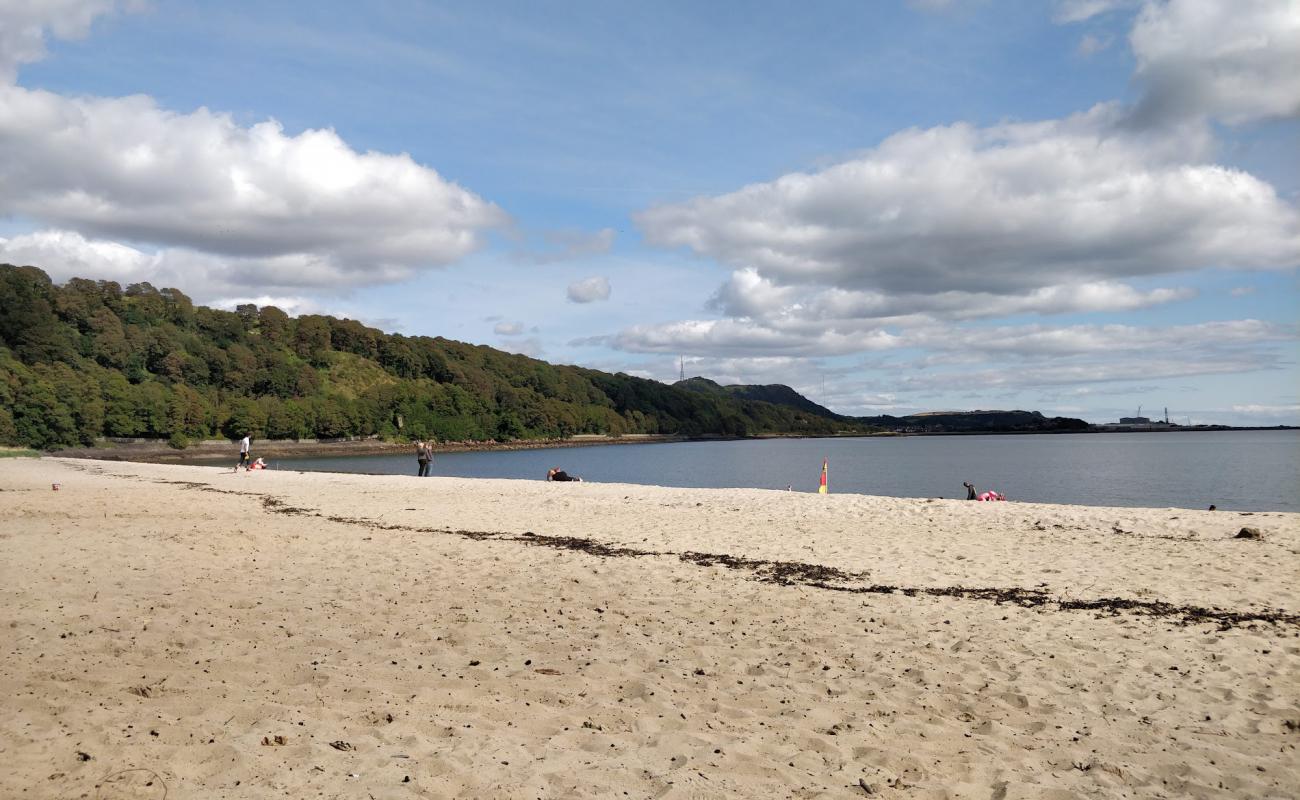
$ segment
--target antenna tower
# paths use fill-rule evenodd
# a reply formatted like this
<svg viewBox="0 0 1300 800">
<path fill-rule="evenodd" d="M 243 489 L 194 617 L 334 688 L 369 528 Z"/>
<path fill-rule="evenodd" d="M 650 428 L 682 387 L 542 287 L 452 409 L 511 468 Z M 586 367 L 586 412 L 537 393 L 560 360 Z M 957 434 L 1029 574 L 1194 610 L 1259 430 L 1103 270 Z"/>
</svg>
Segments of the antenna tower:
<svg viewBox="0 0 1300 800">
<path fill-rule="evenodd" d="M 684 356 L 679 356 L 680 368 L 680 379 L 683 380 L 685 379 L 684 368 Z"/>
</svg>

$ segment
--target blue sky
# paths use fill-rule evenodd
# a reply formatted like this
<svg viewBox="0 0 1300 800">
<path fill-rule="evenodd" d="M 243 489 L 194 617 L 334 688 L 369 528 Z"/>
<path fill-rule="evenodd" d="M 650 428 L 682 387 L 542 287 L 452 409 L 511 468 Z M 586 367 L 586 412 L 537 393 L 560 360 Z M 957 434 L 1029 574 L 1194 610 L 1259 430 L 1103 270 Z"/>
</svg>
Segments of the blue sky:
<svg viewBox="0 0 1300 800">
<path fill-rule="evenodd" d="M 841 413 L 870 414 L 946 409 L 1025 408 L 1101 421 L 1166 407 L 1177 421 L 1300 425 L 1297 267 L 1300 250 L 1300 8 L 1285 0 L 1001 2 L 986 0 L 845 3 L 206 3 L 52 0 L 37 7 L 0 2 L 0 260 L 41 266 L 59 281 L 74 275 L 179 287 L 201 302 L 229 306 L 242 301 L 348 316 L 406 335 L 441 335 L 540 357 L 672 381 L 680 368 L 725 383 L 785 383 Z"/>
</svg>

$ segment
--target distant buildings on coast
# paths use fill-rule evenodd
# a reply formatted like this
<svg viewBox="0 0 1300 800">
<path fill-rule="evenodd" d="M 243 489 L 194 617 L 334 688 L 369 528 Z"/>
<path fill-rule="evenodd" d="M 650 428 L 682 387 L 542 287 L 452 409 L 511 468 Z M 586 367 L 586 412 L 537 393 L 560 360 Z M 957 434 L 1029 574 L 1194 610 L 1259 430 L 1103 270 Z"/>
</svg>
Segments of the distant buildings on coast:
<svg viewBox="0 0 1300 800">
<path fill-rule="evenodd" d="M 1116 423 L 1096 423 L 1092 427 L 1099 430 L 1114 431 L 1143 430 L 1192 429 L 1220 428 L 1224 426 L 1197 425 L 1193 426 L 1183 426 L 1165 421 L 1153 421 L 1145 417 L 1123 417 Z"/>
<path fill-rule="evenodd" d="M 1169 421 L 1167 407 L 1163 420 L 1153 420 L 1140 414 L 1142 406 L 1138 407 L 1137 415 L 1130 417 L 1121 417 L 1118 423 L 1101 423 L 1093 425 L 1094 429 L 1112 431 L 1139 430 L 1145 431 L 1150 430 L 1160 430 L 1186 428 L 1197 428 L 1202 429 L 1223 426 L 1193 425 L 1182 426 Z"/>
</svg>

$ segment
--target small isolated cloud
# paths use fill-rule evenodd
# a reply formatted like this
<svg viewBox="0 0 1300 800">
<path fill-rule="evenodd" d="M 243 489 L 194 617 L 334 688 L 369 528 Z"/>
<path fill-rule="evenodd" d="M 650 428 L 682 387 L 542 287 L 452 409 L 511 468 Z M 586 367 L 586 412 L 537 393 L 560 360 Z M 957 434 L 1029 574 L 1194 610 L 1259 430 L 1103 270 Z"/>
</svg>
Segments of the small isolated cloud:
<svg viewBox="0 0 1300 800">
<path fill-rule="evenodd" d="M 610 297 L 611 289 L 608 278 L 601 276 L 594 276 L 568 285 L 567 296 L 570 302 L 583 304 L 606 300 Z"/>
<path fill-rule="evenodd" d="M 1145 3 L 1129 37 L 1137 61 L 1136 78 L 1146 87 L 1136 115 L 1139 121 L 1156 122 L 1206 116 L 1235 125 L 1268 118 L 1285 118 L 1300 115 L 1300 4 L 1292 0 L 1234 0 L 1230 2 L 1206 2 L 1202 0 L 1173 0 Z"/>
<path fill-rule="evenodd" d="M 1230 295 L 1234 297 L 1239 297 L 1248 296 L 1254 294 L 1257 288 L 1253 286 L 1245 286 L 1235 287 L 1230 290 Z"/>
<path fill-rule="evenodd" d="M 494 327 L 494 333 L 503 336 L 520 336 L 525 332 L 526 328 L 523 322 L 498 322 Z"/>
<path fill-rule="evenodd" d="M 1077 45 L 1076 52 L 1081 56 L 1088 57 L 1106 49 L 1112 44 L 1113 38 L 1109 36 L 1098 36 L 1091 34 L 1087 34 L 1082 37 Z"/>
</svg>

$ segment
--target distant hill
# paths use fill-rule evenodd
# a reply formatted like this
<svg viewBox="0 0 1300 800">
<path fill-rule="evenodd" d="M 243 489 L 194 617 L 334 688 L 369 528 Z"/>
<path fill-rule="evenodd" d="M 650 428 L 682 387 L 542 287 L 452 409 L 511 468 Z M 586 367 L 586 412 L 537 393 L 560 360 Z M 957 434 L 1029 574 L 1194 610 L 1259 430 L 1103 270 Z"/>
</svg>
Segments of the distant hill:
<svg viewBox="0 0 1300 800">
<path fill-rule="evenodd" d="M 879 427 L 900 432 L 956 433 L 963 432 L 1039 432 L 1085 430 L 1091 427 L 1085 420 L 1062 417 L 1047 418 L 1039 412 L 1018 410 L 1006 411 L 990 411 L 978 410 L 969 412 L 926 412 L 899 417 L 887 416 L 856 417 L 851 420 L 862 425 Z"/>
<path fill-rule="evenodd" d="M 967 412 L 951 411 L 920 412 L 916 414 L 896 417 L 890 416 L 851 417 L 838 414 L 812 401 L 785 385 L 722 385 L 701 376 L 676 382 L 674 386 L 703 394 L 760 401 L 796 409 L 817 417 L 856 425 L 862 428 L 899 432 L 924 433 L 1015 432 L 1037 432 L 1085 430 L 1091 426 L 1084 420 L 1060 417 L 1049 418 L 1036 411 L 1022 411 L 980 410 Z"/>
<path fill-rule="evenodd" d="M 673 386 L 702 393 L 770 403 L 795 408 L 826 419 L 842 420 L 846 418 L 806 398 L 790 387 L 782 384 L 758 385 L 738 385 L 722 386 L 711 380 L 700 377 L 695 377 L 676 382 Z"/>
</svg>

